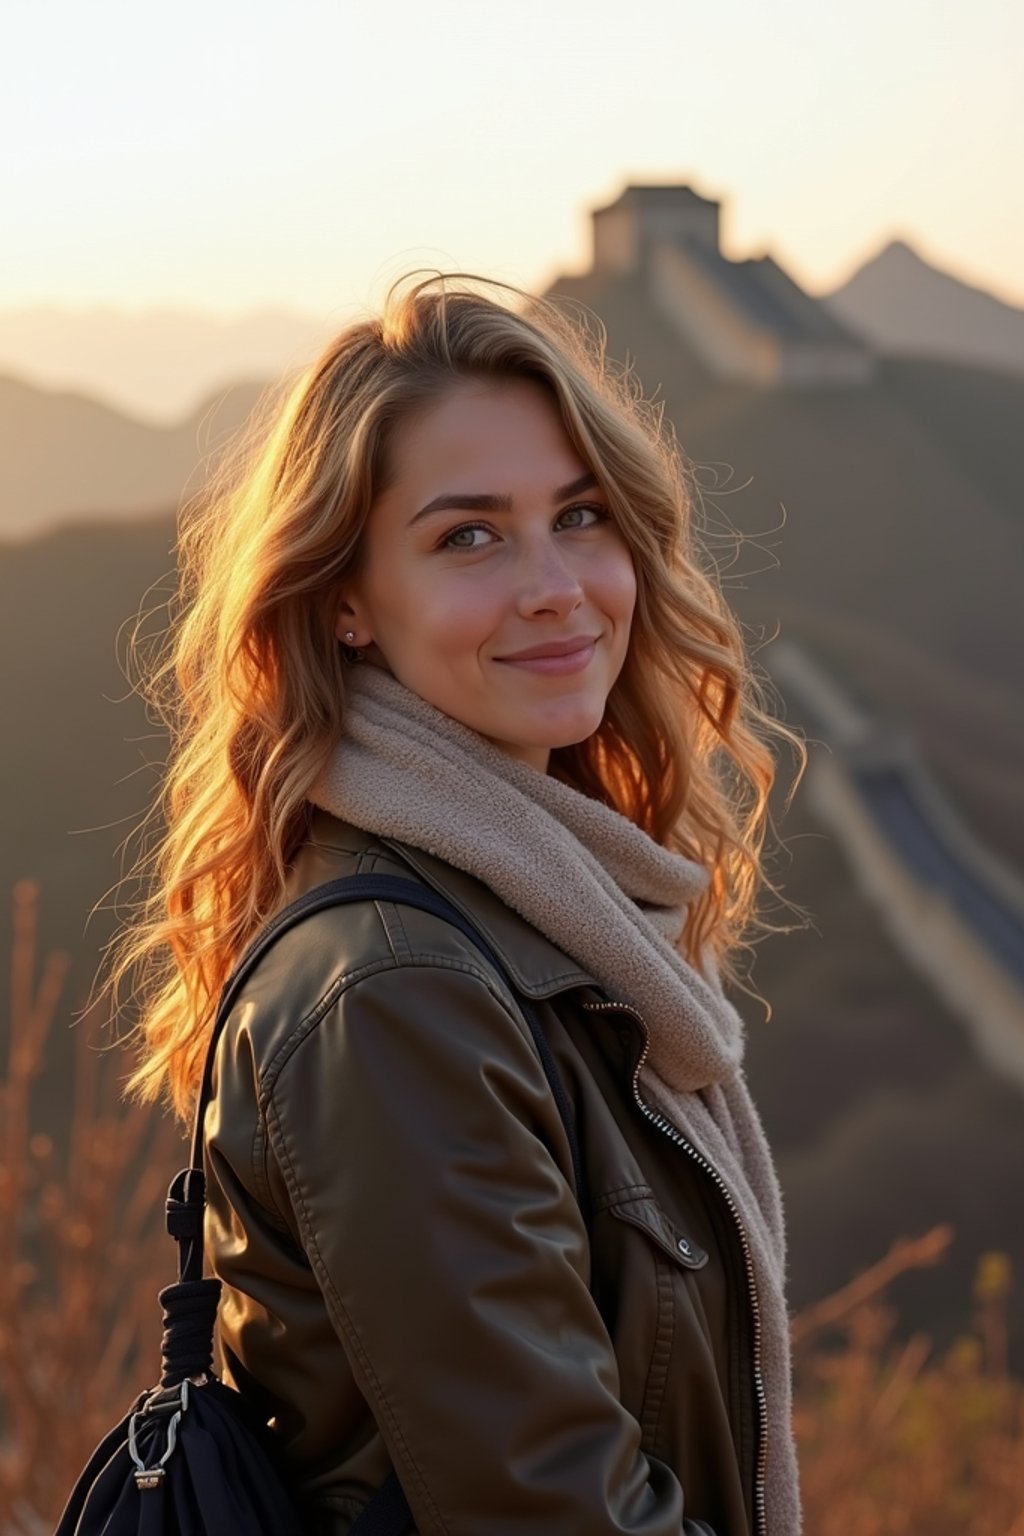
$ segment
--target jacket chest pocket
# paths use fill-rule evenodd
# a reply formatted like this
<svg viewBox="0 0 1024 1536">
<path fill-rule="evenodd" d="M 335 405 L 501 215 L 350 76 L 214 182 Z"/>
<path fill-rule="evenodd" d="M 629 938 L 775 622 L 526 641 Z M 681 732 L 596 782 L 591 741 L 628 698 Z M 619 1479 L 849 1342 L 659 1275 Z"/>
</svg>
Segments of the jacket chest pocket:
<svg viewBox="0 0 1024 1536">
<path fill-rule="evenodd" d="M 708 1253 L 670 1219 L 652 1197 L 641 1197 L 610 1204 L 608 1208 L 612 1215 L 639 1228 L 655 1245 L 666 1258 L 686 1269 L 695 1270 L 703 1268 L 708 1262 Z"/>
<path fill-rule="evenodd" d="M 649 1195 L 633 1194 L 596 1201 L 602 1241 L 597 1263 L 604 1301 L 603 1310 L 618 1358 L 623 1403 L 640 1423 L 644 1448 L 654 1455 L 666 1455 L 662 1440 L 666 1394 L 671 1385 L 674 1368 L 710 1347 L 703 1335 L 703 1309 L 695 1292 L 698 1272 L 707 1270 L 710 1254 Z"/>
</svg>

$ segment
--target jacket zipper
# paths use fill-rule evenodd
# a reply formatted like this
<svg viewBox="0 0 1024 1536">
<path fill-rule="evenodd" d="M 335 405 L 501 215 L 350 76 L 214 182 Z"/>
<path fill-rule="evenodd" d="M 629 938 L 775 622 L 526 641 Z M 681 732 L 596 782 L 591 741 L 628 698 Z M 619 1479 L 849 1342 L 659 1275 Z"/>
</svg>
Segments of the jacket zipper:
<svg viewBox="0 0 1024 1536">
<path fill-rule="evenodd" d="M 761 1347 L 762 1329 L 760 1309 L 748 1238 L 733 1197 L 717 1170 L 665 1117 L 650 1108 L 641 1098 L 638 1087 L 639 1074 L 649 1052 L 650 1032 L 645 1020 L 635 1007 L 627 1003 L 586 1001 L 581 1005 L 587 1011 L 623 1011 L 633 1016 L 641 1026 L 644 1042 L 642 1051 L 633 1070 L 632 1089 L 634 1100 L 645 1116 L 689 1154 L 715 1182 L 721 1192 L 734 1219 L 739 1237 L 747 1275 L 748 1291 L 753 1317 L 754 1379 L 759 1411 L 758 1453 L 755 1480 L 755 1536 L 763 1536 L 765 1529 L 765 1470 L 768 1446 L 767 1401 L 761 1370 Z"/>
</svg>

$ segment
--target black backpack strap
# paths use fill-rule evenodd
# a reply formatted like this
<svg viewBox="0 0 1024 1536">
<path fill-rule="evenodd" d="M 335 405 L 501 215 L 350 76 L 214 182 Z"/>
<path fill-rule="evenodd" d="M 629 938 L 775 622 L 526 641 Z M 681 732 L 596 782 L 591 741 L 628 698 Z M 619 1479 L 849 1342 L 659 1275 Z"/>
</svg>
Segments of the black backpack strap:
<svg viewBox="0 0 1024 1536">
<path fill-rule="evenodd" d="M 191 1170 L 202 1170 L 202 1143 L 204 1119 L 211 1092 L 214 1057 L 219 1036 L 241 988 L 265 954 L 283 933 L 314 913 L 336 905 L 368 900 L 380 900 L 412 906 L 433 914 L 454 925 L 476 945 L 506 982 L 531 1030 L 570 1144 L 577 1198 L 589 1231 L 590 1215 L 583 1165 L 568 1095 L 534 1007 L 515 984 L 505 966 L 473 923 L 437 890 L 401 876 L 362 874 L 335 879 L 313 888 L 281 910 L 248 947 L 223 988 L 207 1052 L 194 1122 L 191 1152 Z M 176 1214 L 179 1231 L 189 1224 Z M 201 1248 L 198 1255 L 200 1272 L 187 1278 L 200 1278 L 202 1259 Z"/>
<path fill-rule="evenodd" d="M 483 954 L 504 979 L 530 1029 L 570 1143 L 577 1199 L 590 1236 L 591 1215 L 583 1165 L 568 1095 L 534 1007 L 515 984 L 501 960 L 470 920 L 436 890 L 400 876 L 365 874 L 340 878 L 313 888 L 281 910 L 250 944 L 223 987 L 208 1047 L 194 1119 L 190 1167 L 177 1175 L 167 1201 L 167 1225 L 179 1248 L 179 1274 L 181 1283 L 203 1280 L 203 1213 L 205 1202 L 202 1137 L 205 1113 L 211 1094 L 214 1057 L 220 1034 L 240 991 L 264 955 L 283 933 L 314 913 L 336 905 L 368 900 L 380 900 L 412 906 L 431 913 L 456 926 Z M 411 1510 L 394 1468 L 351 1526 L 352 1536 L 404 1536 L 412 1527 Z"/>
<path fill-rule="evenodd" d="M 281 935 L 309 915 L 332 906 L 365 900 L 385 900 L 426 910 L 459 928 L 483 953 L 506 982 L 531 1030 L 569 1141 L 573 1165 L 576 1194 L 589 1235 L 591 1226 L 591 1213 L 585 1175 L 569 1099 L 550 1048 L 532 1004 L 516 986 L 504 965 L 472 922 L 448 900 L 433 889 L 399 876 L 368 874 L 345 877 L 316 886 L 281 910 L 250 944 L 223 987 L 208 1046 L 194 1118 L 189 1167 L 177 1174 L 167 1198 L 167 1229 L 179 1247 L 179 1281 L 197 1281 L 203 1277 L 203 1211 L 205 1203 L 203 1164 L 203 1125 L 211 1093 L 214 1058 L 219 1037 L 240 990 L 268 950 Z"/>
<path fill-rule="evenodd" d="M 179 1248 L 179 1283 L 160 1292 L 165 1311 L 163 1387 L 180 1388 L 182 1379 L 209 1371 L 221 1281 L 203 1276 L 205 1188 L 203 1160 L 203 1127 L 212 1087 L 214 1057 L 221 1032 L 241 990 L 263 956 L 282 934 L 309 915 L 335 905 L 368 900 L 382 900 L 426 910 L 458 928 L 483 954 L 506 983 L 530 1029 L 569 1140 L 577 1197 L 589 1237 L 591 1233 L 590 1203 L 569 1099 L 535 1009 L 510 977 L 503 963 L 470 920 L 436 890 L 400 876 L 365 874 L 330 881 L 311 890 L 284 908 L 253 940 L 223 986 L 207 1049 L 194 1118 L 190 1164 L 176 1175 L 169 1189 L 166 1210 L 167 1229 Z M 394 1467 L 351 1526 L 352 1536 L 405 1536 L 413 1527 L 412 1514 Z"/>
</svg>

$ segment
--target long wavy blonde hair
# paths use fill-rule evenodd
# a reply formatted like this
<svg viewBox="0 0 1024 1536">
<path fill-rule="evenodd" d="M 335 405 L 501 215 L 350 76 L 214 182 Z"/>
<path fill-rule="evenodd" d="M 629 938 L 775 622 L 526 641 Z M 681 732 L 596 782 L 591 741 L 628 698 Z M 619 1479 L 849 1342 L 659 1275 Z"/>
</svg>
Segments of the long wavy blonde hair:
<svg viewBox="0 0 1024 1536">
<path fill-rule="evenodd" d="M 306 795 L 339 737 L 345 713 L 347 664 L 334 632 L 338 592 L 359 566 L 366 519 L 388 483 L 390 434 L 409 412 L 465 378 L 525 377 L 545 385 L 583 462 L 596 474 L 634 557 L 638 590 L 628 654 L 597 732 L 579 744 L 551 751 L 549 771 L 632 819 L 658 841 L 708 865 L 712 881 L 690 912 L 680 947 L 695 964 L 706 945 L 727 981 L 741 981 L 732 959 L 754 928 L 784 932 L 756 915 L 755 903 L 767 879 L 763 851 L 775 762 L 768 736 L 785 736 L 806 768 L 804 742 L 767 711 L 763 687 L 693 526 L 700 499 L 692 467 L 632 372 L 608 361 L 603 327 L 590 328 L 549 300 L 471 274 L 434 272 L 409 286 L 411 272 L 391 286 L 381 314 L 349 324 L 298 377 L 269 392 L 181 516 L 178 545 L 179 588 L 167 628 L 139 688 L 170 731 L 170 753 L 160 792 L 148 815 L 163 825 L 128 877 L 142 882 L 143 894 L 108 949 L 115 1018 L 119 988 L 131 973 L 141 1052 L 126 1092 L 145 1101 L 165 1092 L 182 1120 L 192 1113 L 220 989 L 246 944 L 282 902 L 287 867 L 304 835 L 309 811 Z"/>
</svg>

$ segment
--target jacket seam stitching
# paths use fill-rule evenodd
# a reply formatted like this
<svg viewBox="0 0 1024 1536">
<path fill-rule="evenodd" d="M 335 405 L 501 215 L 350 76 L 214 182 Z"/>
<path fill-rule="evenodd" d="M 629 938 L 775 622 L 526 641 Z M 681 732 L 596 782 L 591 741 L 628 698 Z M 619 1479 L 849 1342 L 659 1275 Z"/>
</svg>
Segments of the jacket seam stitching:
<svg viewBox="0 0 1024 1536">
<path fill-rule="evenodd" d="M 407 960 L 412 956 L 412 949 L 398 906 L 392 902 L 379 901 L 377 905 L 388 942 L 397 965 Z M 398 932 L 393 934 L 393 928 Z"/>
<path fill-rule="evenodd" d="M 397 961 L 391 954 L 337 977 L 280 1044 L 260 1075 L 260 1101 L 264 1106 L 288 1057 L 336 1004 L 341 995 L 362 980 L 379 973 L 419 967 L 458 972 L 469 975 L 481 982 L 509 1016 L 536 1054 L 536 1047 L 532 1035 L 521 1019 L 514 998 L 496 989 L 492 978 L 471 962 L 429 953 L 426 957 L 413 954 L 405 961 Z"/>
<path fill-rule="evenodd" d="M 306 1242 L 324 1294 L 329 1297 L 368 1380 L 372 1383 L 391 1429 L 396 1444 L 400 1449 L 441 1532 L 447 1532 L 448 1528 L 430 1491 L 423 1473 L 406 1440 L 393 1406 L 375 1371 L 357 1330 L 340 1297 L 321 1254 L 311 1223 L 298 1179 L 287 1148 L 285 1135 L 273 1106 L 268 1105 L 268 1122 L 276 1153 L 281 1162 Z"/>
<path fill-rule="evenodd" d="M 403 856 L 401 839 L 378 837 L 357 852 L 341 842 L 330 842 L 310 835 L 308 842 L 313 846 L 337 853 L 357 853 L 357 872 L 375 869 L 379 862 L 397 859 L 426 890 L 438 889 L 414 861 Z M 533 1000 L 547 1000 L 552 994 L 551 989 L 558 991 L 580 986 L 594 986 L 596 978 L 580 966 L 547 976 L 540 983 L 532 982 L 518 974 L 510 957 L 495 943 L 515 980 L 515 984 Z M 445 895 L 462 911 L 461 905 L 445 890 Z"/>
<path fill-rule="evenodd" d="M 643 1420 L 652 1454 L 658 1454 L 657 1448 L 674 1332 L 672 1273 L 665 1258 L 658 1253 L 655 1257 L 656 1270 L 657 1320 L 655 1345 L 652 1351 L 645 1390 Z"/>
<path fill-rule="evenodd" d="M 539 983 L 523 977 L 511 957 L 494 940 L 494 946 L 517 986 L 533 1000 L 545 997 L 547 992 L 533 990 L 537 987 L 544 989 L 551 987 L 558 989 L 571 985 L 593 985 L 595 979 L 579 966 L 547 975 Z M 438 889 L 413 860 L 404 858 L 392 845 L 397 839 L 381 844 L 391 855 L 400 859 L 405 866 L 412 870 L 417 880 L 428 890 Z M 459 902 L 447 891 L 443 892 L 463 915 L 469 917 Z"/>
<path fill-rule="evenodd" d="M 536 987 L 547 988 L 553 986 L 558 989 L 565 983 L 583 986 L 582 973 L 578 971 L 570 971 L 555 975 L 546 976 L 542 982 L 536 983 L 529 982 L 524 984 L 514 967 L 495 945 L 495 950 L 514 987 L 522 990 L 531 1001 L 540 1001 L 549 1000 L 546 991 L 535 991 Z M 412 950 L 410 945 L 410 963 L 417 964 L 435 963 L 439 957 L 432 951 Z"/>
<path fill-rule="evenodd" d="M 634 1183 L 620 1185 L 604 1191 L 598 1196 L 592 1199 L 591 1204 L 594 1211 L 630 1202 L 636 1199 L 653 1198 L 653 1190 L 649 1183 Z"/>
<path fill-rule="evenodd" d="M 377 972 L 394 968 L 393 957 L 387 956 L 367 963 L 356 970 L 345 972 L 334 980 L 278 1046 L 260 1075 L 260 1100 L 264 1107 L 284 1063 L 296 1047 L 321 1020 L 334 1004 L 341 993 L 356 982 Z"/>
<path fill-rule="evenodd" d="M 260 1075 L 257 1123 L 253 1141 L 262 1140 L 262 1166 L 258 1182 L 269 1198 L 271 1210 L 284 1219 L 273 1196 L 267 1166 L 269 1147 L 269 1116 L 273 1093 L 279 1077 L 291 1056 L 337 1004 L 341 996 L 351 987 L 372 975 L 407 968 L 389 956 L 370 963 L 356 971 L 346 972 L 334 982 L 281 1043 Z M 434 954 L 427 963 L 432 968 L 469 975 L 480 982 L 508 1016 L 536 1057 L 537 1048 L 531 1032 L 521 1019 L 518 1007 L 495 988 L 492 980 L 473 964 Z M 424 964 L 412 959 L 405 964 Z M 538 1065 L 543 1072 L 543 1065 L 537 1056 Z"/>
<path fill-rule="evenodd" d="M 458 961 L 451 957 L 439 957 L 434 951 L 414 951 L 410 949 L 406 963 L 413 966 L 427 966 L 438 965 L 462 969 L 484 982 L 493 996 L 499 999 L 505 1008 L 515 1016 L 520 1011 L 515 991 L 499 968 L 494 968 L 489 976 L 480 965 L 465 961 Z M 496 988 L 494 983 L 496 977 L 504 984 L 502 988 Z M 479 950 L 482 959 L 487 959 Z"/>
<path fill-rule="evenodd" d="M 273 1196 L 268 1166 L 270 1145 L 268 1117 L 272 1094 L 278 1078 L 292 1053 L 321 1021 L 334 1005 L 338 997 L 348 986 L 365 977 L 394 967 L 391 958 L 387 957 L 367 964 L 353 972 L 347 972 L 333 982 L 282 1041 L 259 1075 L 257 1102 L 257 1119 L 253 1149 L 254 1177 L 272 1208 L 284 1219 Z M 260 1161 L 258 1176 L 255 1165 L 258 1146 Z"/>
</svg>

